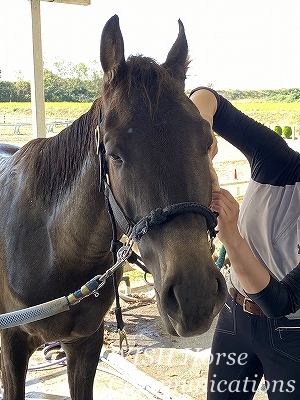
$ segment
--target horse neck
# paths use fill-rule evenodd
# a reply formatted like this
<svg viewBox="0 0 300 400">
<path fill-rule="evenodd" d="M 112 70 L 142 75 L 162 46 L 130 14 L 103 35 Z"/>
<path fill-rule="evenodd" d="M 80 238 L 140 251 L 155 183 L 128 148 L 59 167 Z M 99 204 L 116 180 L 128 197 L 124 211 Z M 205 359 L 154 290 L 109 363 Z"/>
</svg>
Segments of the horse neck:
<svg viewBox="0 0 300 400">
<path fill-rule="evenodd" d="M 96 125 L 95 106 L 93 105 L 90 110 L 75 121 L 68 127 L 55 136 L 47 139 L 35 139 L 28 143 L 22 148 L 14 161 L 14 165 L 29 177 L 29 187 L 33 195 L 37 200 L 41 200 L 46 204 L 59 203 L 64 196 L 72 189 L 79 177 L 85 174 L 90 174 L 89 169 L 97 170 L 97 162 L 96 148 L 94 138 L 94 132 Z"/>
<path fill-rule="evenodd" d="M 72 151 L 67 151 L 66 158 L 67 165 L 71 167 L 67 175 L 72 177 L 67 186 L 64 195 L 57 193 L 57 197 L 55 215 L 56 215 L 55 222 L 59 228 L 58 236 L 60 237 L 60 243 L 57 245 L 67 248 L 70 256 L 76 255 L 91 260 L 107 253 L 110 246 L 111 230 L 109 218 L 105 205 L 104 196 L 103 192 L 99 193 L 99 162 L 94 139 L 94 130 L 97 122 L 91 110 L 83 116 L 73 123 L 66 131 L 61 133 L 62 138 L 58 138 L 64 143 L 76 143 L 77 147 Z"/>
<path fill-rule="evenodd" d="M 35 204 L 36 210 L 48 210 L 50 235 L 53 239 L 55 252 L 64 258 L 77 263 L 90 263 L 99 258 L 109 251 L 110 243 L 110 227 L 103 194 L 99 192 L 99 163 L 94 138 L 94 131 L 97 124 L 97 110 L 94 104 L 88 112 L 79 118 L 71 125 L 54 137 L 46 139 L 37 139 L 28 144 L 22 151 L 19 161 L 19 167 L 27 170 L 27 176 L 31 176 L 27 189 L 27 196 L 31 204 Z"/>
<path fill-rule="evenodd" d="M 63 202 L 56 206 L 55 214 L 55 218 L 52 223 L 52 228 L 55 233 L 55 246 L 64 257 L 82 265 L 87 264 L 93 264 L 109 253 L 111 234 L 111 230 L 110 223 L 107 211 L 105 207 L 104 196 L 96 191 L 90 191 L 88 178 L 84 184 L 83 180 L 88 177 L 83 174 L 82 181 L 75 185 L 73 190 L 70 191 L 68 198 L 65 198 Z M 80 185 L 80 190 L 77 189 Z"/>
</svg>

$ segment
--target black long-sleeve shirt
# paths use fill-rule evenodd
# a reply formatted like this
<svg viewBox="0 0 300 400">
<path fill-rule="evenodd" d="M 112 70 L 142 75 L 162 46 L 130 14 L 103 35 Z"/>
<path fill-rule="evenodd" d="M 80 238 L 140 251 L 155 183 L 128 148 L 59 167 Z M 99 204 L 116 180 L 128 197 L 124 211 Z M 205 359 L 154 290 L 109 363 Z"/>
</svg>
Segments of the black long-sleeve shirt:
<svg viewBox="0 0 300 400">
<path fill-rule="evenodd" d="M 242 235 L 249 245 L 256 258 L 270 272 L 271 280 L 267 287 L 255 295 L 247 295 L 260 306 L 267 316 L 274 318 L 293 313 L 300 309 L 300 273 L 299 258 L 300 230 L 300 154 L 289 147 L 284 139 L 267 127 L 250 118 L 237 109 L 229 102 L 215 91 L 205 87 L 214 94 L 217 100 L 217 110 L 214 116 L 213 130 L 240 150 L 249 161 L 251 169 L 251 178 L 241 207 L 239 219 L 239 228 Z M 240 292 L 246 295 L 232 267 L 231 272 L 231 283 Z M 192 91 L 200 90 L 205 88 L 200 87 Z"/>
</svg>

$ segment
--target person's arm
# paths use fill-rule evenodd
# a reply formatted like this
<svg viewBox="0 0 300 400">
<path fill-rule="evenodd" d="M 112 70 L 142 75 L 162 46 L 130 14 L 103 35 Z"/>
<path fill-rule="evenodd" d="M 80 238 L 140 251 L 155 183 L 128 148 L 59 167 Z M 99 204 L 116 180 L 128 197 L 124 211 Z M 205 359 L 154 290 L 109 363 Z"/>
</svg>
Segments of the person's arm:
<svg viewBox="0 0 300 400">
<path fill-rule="evenodd" d="M 255 294 L 248 294 L 249 297 L 264 311 L 265 315 L 271 318 L 278 318 L 295 312 L 300 309 L 300 263 L 280 282 L 273 277 L 271 277 L 268 285 L 261 291 Z"/>
<path fill-rule="evenodd" d="M 202 117 L 210 123 L 211 129 L 213 126 L 213 118 L 216 112 L 217 108 L 217 100 L 215 96 L 211 91 L 204 88 L 200 90 L 197 90 L 191 94 L 190 98 L 196 106 L 198 109 Z"/>
<path fill-rule="evenodd" d="M 251 178 L 257 182 L 262 183 L 266 183 L 277 186 L 282 186 L 294 184 L 295 180 L 299 179 L 299 170 L 300 160 L 299 153 L 290 148 L 284 139 L 269 128 L 254 120 L 240 111 L 231 103 L 227 99 L 211 88 L 199 87 L 191 92 L 190 98 L 197 107 L 202 117 L 208 120 L 212 127 L 213 131 L 237 148 L 245 155 L 251 166 Z M 283 164 L 287 168 L 282 168 Z"/>
<path fill-rule="evenodd" d="M 218 152 L 217 141 L 214 134 L 212 130 L 213 124 L 214 116 L 217 110 L 217 100 L 214 94 L 210 91 L 204 88 L 196 91 L 191 94 L 190 98 L 198 109 L 202 118 L 209 122 L 213 139 L 213 142 L 209 150 L 209 155 L 211 161 Z"/>
<path fill-rule="evenodd" d="M 231 263 L 246 293 L 264 312 L 269 318 L 277 318 L 292 313 L 300 309 L 300 263 L 281 281 L 278 281 L 273 277 L 269 273 L 256 259 L 247 243 L 241 236 L 238 229 L 237 223 L 239 211 L 239 205 L 232 195 L 224 189 L 213 193 L 211 208 L 218 213 L 218 237 L 224 245 Z"/>
<path fill-rule="evenodd" d="M 214 134 L 212 130 L 213 118 L 217 109 L 217 102 L 216 98 L 213 93 L 205 89 L 194 92 L 190 97 L 198 109 L 202 118 L 209 122 L 211 128 L 211 132 L 213 139 L 212 145 L 210 147 L 208 152 L 209 160 L 209 166 L 212 183 L 213 190 L 219 190 L 220 189 L 218 178 L 213 166 L 212 161 L 218 151 L 217 142 Z"/>
<path fill-rule="evenodd" d="M 220 191 L 213 192 L 211 206 L 212 210 L 218 213 L 218 237 L 225 247 L 229 258 L 238 276 L 240 282 L 246 292 L 250 294 L 259 292 L 267 286 L 270 280 L 269 272 L 258 262 L 247 243 L 241 236 L 237 225 L 239 210 L 239 205 L 232 195 L 226 189 L 220 189 Z"/>
</svg>

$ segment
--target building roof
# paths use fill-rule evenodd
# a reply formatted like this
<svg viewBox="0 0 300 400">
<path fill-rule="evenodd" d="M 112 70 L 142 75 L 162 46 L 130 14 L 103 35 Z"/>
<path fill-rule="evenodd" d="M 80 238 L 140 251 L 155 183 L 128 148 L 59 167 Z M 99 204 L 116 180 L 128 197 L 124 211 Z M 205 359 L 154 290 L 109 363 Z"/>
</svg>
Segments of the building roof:
<svg viewBox="0 0 300 400">
<path fill-rule="evenodd" d="M 91 1 L 92 0 L 41 0 L 44 1 L 60 3 L 70 4 L 81 5 L 90 5 Z"/>
</svg>

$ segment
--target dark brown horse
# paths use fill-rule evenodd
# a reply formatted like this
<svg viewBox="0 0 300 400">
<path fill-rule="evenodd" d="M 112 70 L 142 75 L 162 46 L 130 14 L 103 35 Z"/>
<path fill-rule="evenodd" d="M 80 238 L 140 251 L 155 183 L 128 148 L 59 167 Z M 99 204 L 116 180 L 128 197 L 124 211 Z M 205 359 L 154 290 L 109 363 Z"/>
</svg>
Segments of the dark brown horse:
<svg viewBox="0 0 300 400">
<path fill-rule="evenodd" d="M 101 41 L 101 62 L 104 73 L 102 92 L 89 111 L 53 138 L 32 140 L 17 151 L 5 146 L 6 156 L 0 165 L 1 198 L 0 203 L 0 313 L 7 313 L 39 304 L 73 292 L 94 276 L 105 272 L 112 264 L 110 249 L 112 230 L 103 191 L 99 192 L 99 183 L 106 175 L 99 173 L 99 158 L 96 152 L 95 129 L 99 122 L 99 134 L 103 156 L 101 165 L 106 164 L 111 190 L 127 221 L 133 225 L 142 220 L 142 231 L 133 227 L 134 237 L 140 239 L 138 246 L 143 259 L 154 278 L 159 310 L 169 332 L 183 336 L 200 334 L 208 329 L 225 300 L 225 284 L 222 276 L 213 263 L 208 242 L 207 209 L 211 199 L 211 188 L 207 152 L 212 140 L 209 127 L 184 92 L 184 82 L 188 64 L 188 50 L 183 25 L 179 22 L 179 34 L 164 63 L 160 66 L 152 59 L 140 56 L 131 57 L 125 61 L 123 40 L 119 25 L 118 16 L 114 16 L 104 26 Z M 93 396 L 93 381 L 103 341 L 103 319 L 113 301 L 113 286 L 110 278 L 96 297 L 91 295 L 67 311 L 39 321 L 3 329 L 1 333 L 2 366 L 5 400 L 24 400 L 24 384 L 29 358 L 37 347 L 45 343 L 59 340 L 67 356 L 68 376 L 72 400 L 91 400 Z"/>
</svg>

